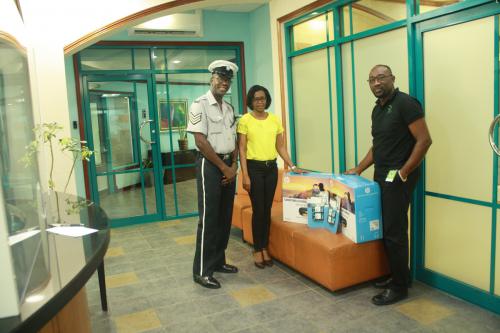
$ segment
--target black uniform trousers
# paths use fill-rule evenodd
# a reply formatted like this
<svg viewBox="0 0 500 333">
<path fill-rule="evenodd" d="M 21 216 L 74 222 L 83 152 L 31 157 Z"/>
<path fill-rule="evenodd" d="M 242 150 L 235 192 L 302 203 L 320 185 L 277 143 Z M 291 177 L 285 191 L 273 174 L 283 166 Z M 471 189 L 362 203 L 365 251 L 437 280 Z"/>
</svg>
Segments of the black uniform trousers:
<svg viewBox="0 0 500 333">
<path fill-rule="evenodd" d="M 381 191 L 382 210 L 383 234 L 384 245 L 390 268 L 392 277 L 392 282 L 389 288 L 399 291 L 406 291 L 408 287 L 409 277 L 410 275 L 408 265 L 409 258 L 408 223 L 408 211 L 412 193 L 416 185 L 419 175 L 418 168 L 409 175 L 406 182 L 403 182 L 397 174 L 393 182 L 386 182 L 387 172 L 375 171 L 375 181 L 380 185 Z"/>
<path fill-rule="evenodd" d="M 215 269 L 225 263 L 225 250 L 227 247 L 230 232 L 235 190 L 235 181 L 227 185 L 222 185 L 223 174 L 221 170 L 200 154 L 196 162 L 197 174 L 197 185 L 199 217 L 197 232 L 196 248 L 193 267 L 193 274 L 203 276 L 212 276 Z M 230 167 L 231 159 L 223 161 Z"/>
<path fill-rule="evenodd" d="M 268 247 L 270 224 L 272 204 L 277 184 L 278 176 L 278 171 L 276 161 L 265 161 L 247 160 L 247 168 L 251 183 L 250 197 L 252 206 L 252 228 L 254 247 L 255 252 Z"/>
</svg>

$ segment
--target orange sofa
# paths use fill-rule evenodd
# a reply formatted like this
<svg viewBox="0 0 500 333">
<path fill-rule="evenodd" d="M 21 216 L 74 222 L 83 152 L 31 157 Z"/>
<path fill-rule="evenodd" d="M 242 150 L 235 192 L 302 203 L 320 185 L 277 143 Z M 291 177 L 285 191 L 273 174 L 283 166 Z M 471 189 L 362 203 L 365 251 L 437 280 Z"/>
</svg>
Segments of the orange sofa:
<svg viewBox="0 0 500 333">
<path fill-rule="evenodd" d="M 269 251 L 273 258 L 280 261 L 329 289 L 333 291 L 354 285 L 380 277 L 388 273 L 388 267 L 382 241 L 373 241 L 365 243 L 356 244 L 340 233 L 336 234 L 324 229 L 312 229 L 304 224 L 288 222 L 283 221 L 282 188 L 281 180 L 284 170 L 280 170 L 279 179 L 272 210 L 269 245 Z M 244 240 L 249 243 L 253 243 L 251 223 L 252 211 L 249 197 L 241 184 L 241 179 L 239 175 L 233 215 L 233 226 L 242 230 Z"/>
</svg>

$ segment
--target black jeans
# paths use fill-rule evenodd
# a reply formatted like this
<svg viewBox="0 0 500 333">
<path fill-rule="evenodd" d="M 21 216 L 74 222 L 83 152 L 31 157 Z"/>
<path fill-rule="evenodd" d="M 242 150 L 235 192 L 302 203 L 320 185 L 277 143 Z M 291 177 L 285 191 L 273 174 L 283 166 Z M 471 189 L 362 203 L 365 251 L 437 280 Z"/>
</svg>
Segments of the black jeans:
<svg viewBox="0 0 500 333">
<path fill-rule="evenodd" d="M 393 182 L 385 182 L 387 172 L 376 172 L 375 181 L 380 185 L 381 191 L 383 231 L 384 245 L 392 276 L 392 282 L 390 288 L 399 291 L 406 291 L 408 287 L 409 275 L 408 262 L 409 258 L 408 223 L 408 211 L 412 193 L 416 185 L 419 175 L 418 168 L 409 175 L 406 182 L 403 182 L 397 174 Z"/>
<path fill-rule="evenodd" d="M 199 217 L 195 254 L 193 268 L 193 275 L 211 276 L 215 269 L 225 264 L 225 252 L 228 243 L 230 232 L 233 207 L 235 190 L 235 181 L 227 185 L 222 185 L 222 181 L 223 175 L 219 168 L 200 155 L 196 161 Z M 230 167 L 231 161 L 229 160 L 224 162 Z"/>
<path fill-rule="evenodd" d="M 271 214 L 271 209 L 278 179 L 278 171 L 276 161 L 265 161 L 247 160 L 247 168 L 251 183 L 250 197 L 252 205 L 252 228 L 254 247 L 255 252 L 268 247 L 269 234 Z"/>
</svg>

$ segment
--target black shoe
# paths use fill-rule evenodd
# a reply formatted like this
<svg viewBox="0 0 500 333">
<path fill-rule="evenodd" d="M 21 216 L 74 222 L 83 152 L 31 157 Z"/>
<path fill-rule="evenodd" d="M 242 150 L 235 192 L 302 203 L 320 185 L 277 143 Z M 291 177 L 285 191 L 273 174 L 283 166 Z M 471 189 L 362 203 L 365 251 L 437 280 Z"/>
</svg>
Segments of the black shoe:
<svg viewBox="0 0 500 333">
<path fill-rule="evenodd" d="M 221 287 L 220 283 L 214 278 L 211 276 L 204 276 L 194 275 L 193 278 L 194 282 L 195 282 L 206 288 L 215 289 L 217 289 Z"/>
<path fill-rule="evenodd" d="M 406 291 L 398 291 L 391 289 L 385 289 L 383 292 L 377 295 L 372 298 L 372 303 L 376 305 L 387 305 L 395 303 L 404 299 L 408 297 L 408 292 Z"/>
<path fill-rule="evenodd" d="M 238 272 L 238 268 L 236 266 L 228 264 L 223 264 L 223 265 L 215 269 L 215 272 L 224 273 L 236 273 Z"/>
<path fill-rule="evenodd" d="M 392 277 L 387 278 L 387 279 L 380 281 L 374 283 L 373 286 L 378 289 L 386 289 L 390 287 L 392 282 Z M 412 281 L 409 277 L 408 281 L 408 285 L 407 283 L 408 288 L 411 288 L 412 286 Z"/>
<path fill-rule="evenodd" d="M 378 289 L 387 289 L 390 285 L 392 282 L 392 277 L 390 277 L 388 278 L 374 283 L 373 286 Z"/>
</svg>

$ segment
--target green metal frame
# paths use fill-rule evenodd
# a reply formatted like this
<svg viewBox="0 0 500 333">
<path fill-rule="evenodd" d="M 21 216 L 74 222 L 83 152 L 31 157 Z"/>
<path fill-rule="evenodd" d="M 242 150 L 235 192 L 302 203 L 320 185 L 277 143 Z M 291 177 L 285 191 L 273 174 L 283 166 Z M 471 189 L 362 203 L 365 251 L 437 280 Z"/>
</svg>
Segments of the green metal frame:
<svg viewBox="0 0 500 333">
<path fill-rule="evenodd" d="M 493 171 L 492 202 L 488 202 L 427 191 L 425 189 L 425 178 L 420 180 L 417 190 L 418 203 L 414 200 L 416 207 L 414 215 L 418 222 L 414 224 L 414 243 L 413 250 L 416 255 L 413 269 L 418 279 L 438 288 L 451 293 L 466 300 L 500 314 L 500 297 L 494 294 L 496 246 L 496 213 L 500 206 L 497 202 L 498 159 L 493 157 Z M 491 208 L 492 214 L 490 269 L 490 283 L 489 290 L 485 291 L 426 268 L 424 255 L 425 249 L 425 196 L 436 197 Z M 424 80 L 423 73 L 424 68 L 423 49 L 423 33 L 498 14 L 500 10 L 496 4 L 485 4 L 482 0 L 474 3 L 465 3 L 460 6 L 453 5 L 457 8 L 462 8 L 460 12 L 451 12 L 442 7 L 440 11 L 448 15 L 444 16 L 435 15 L 433 19 L 424 21 L 420 20 L 418 24 L 411 24 L 415 28 L 408 33 L 413 35 L 415 43 L 413 51 L 416 82 L 414 86 L 417 98 L 425 104 Z M 498 17 L 496 17 L 494 48 L 495 75 L 494 88 L 494 104 L 493 117 L 498 114 L 498 60 Z M 484 5 L 478 7 L 477 2 Z"/>
<path fill-rule="evenodd" d="M 80 56 L 77 55 L 79 70 L 82 101 L 84 113 L 84 124 L 86 139 L 90 147 L 93 148 L 91 122 L 88 102 L 87 81 L 92 80 L 109 81 L 123 79 L 130 81 L 147 81 L 148 91 L 149 118 L 154 121 L 154 125 L 150 126 L 151 136 L 159 143 L 159 119 L 156 111 L 158 103 L 156 93 L 156 74 L 164 74 L 166 79 L 167 95 L 167 101 L 169 97 L 168 74 L 208 73 L 208 70 L 201 69 L 161 70 L 156 70 L 152 50 L 162 49 L 165 63 L 167 63 L 167 49 L 231 50 L 235 52 L 237 65 L 241 68 L 241 48 L 237 45 L 162 45 L 158 46 L 150 45 L 128 45 L 125 41 L 122 45 L 95 45 L 90 47 L 96 49 L 105 49 L 116 48 L 120 49 L 129 48 L 131 53 L 132 69 L 122 70 L 82 70 Z M 175 169 L 195 167 L 195 164 L 183 164 L 175 165 L 173 159 L 170 166 L 163 166 L 161 159 L 161 149 L 160 144 L 152 145 L 156 193 L 156 213 L 149 213 L 145 204 L 144 181 L 144 173 L 151 170 L 144 168 L 139 160 L 144 214 L 143 216 L 114 219 L 110 222 L 113 227 L 164 220 L 196 216 L 199 212 L 185 213 L 179 213 L 178 200 Z M 163 174 L 165 170 L 172 170 L 175 212 L 167 212 L 163 187 Z M 97 189 L 97 176 L 104 175 L 95 171 L 95 161 L 93 158 L 88 167 L 92 200 L 99 204 Z M 136 69 L 135 49 L 144 49 L 149 50 L 150 69 Z M 244 106 L 242 75 L 237 75 L 236 86 L 238 90 L 238 99 L 239 107 L 236 111 L 242 115 Z M 115 174 L 129 173 L 130 171 L 124 170 L 120 171 L 110 170 L 107 177 L 111 177 Z M 170 147 L 173 149 L 171 128 L 169 132 Z M 137 101 L 134 106 L 137 107 Z"/>
<path fill-rule="evenodd" d="M 422 281 L 500 314 L 500 297 L 494 294 L 495 283 L 497 212 L 500 206 L 497 202 L 498 198 L 497 186 L 493 186 L 492 203 L 425 191 L 425 173 L 423 172 L 416 188 L 412 202 L 411 221 L 412 219 L 411 262 L 412 274 Z M 334 47 L 336 52 L 337 112 L 339 116 L 338 135 L 339 150 L 345 161 L 344 118 L 342 88 L 342 62 L 340 48 L 341 44 L 350 43 L 356 40 L 403 27 L 407 28 L 408 51 L 409 93 L 425 103 L 423 84 L 422 34 L 426 31 L 443 28 L 500 13 L 499 5 L 491 0 L 471 0 L 443 7 L 423 14 L 419 14 L 419 0 L 407 0 L 407 19 L 341 38 L 342 23 L 340 19 L 343 14 L 341 10 L 342 6 L 349 5 L 355 1 L 344 0 L 322 6 L 312 12 L 285 23 L 285 40 L 290 132 L 291 159 L 296 162 L 296 145 L 293 97 L 292 58 L 326 48 Z M 491 207 L 492 211 L 490 279 L 489 292 L 485 291 L 424 268 L 425 232 L 425 196 L 439 197 L 450 200 Z M 334 40 L 296 51 L 293 48 L 293 39 L 292 26 L 322 14 L 330 10 L 334 12 Z M 495 36 L 494 57 L 495 69 L 494 94 L 495 95 L 493 117 L 499 113 L 499 93 L 500 89 L 499 76 L 499 19 L 495 16 Z M 355 163 L 358 163 L 358 152 L 355 95 L 354 96 Z M 498 158 L 493 158 L 493 185 L 498 183 Z M 351 49 L 353 92 L 355 94 L 355 83 L 354 44 Z M 352 9 L 350 5 L 350 23 L 352 32 Z M 499 141 L 498 134 L 495 132 L 495 141 Z M 342 164 L 341 171 L 345 170 L 345 164 Z M 421 167 L 425 172 L 425 161 Z M 333 147 L 333 136 L 331 142 Z"/>
<path fill-rule="evenodd" d="M 92 125 L 90 115 L 90 108 L 88 86 L 88 82 L 102 82 L 127 81 L 134 84 L 134 90 L 136 82 L 147 82 L 148 100 L 149 117 L 156 116 L 152 91 L 152 79 L 146 75 L 139 74 L 119 75 L 108 75 L 104 74 L 98 75 L 93 74 L 89 75 L 81 73 L 82 89 L 82 100 L 84 112 L 85 138 L 90 149 L 94 150 Z M 141 180 L 141 196 L 143 199 L 143 210 L 144 214 L 140 216 L 123 219 L 115 219 L 111 221 L 112 227 L 116 225 L 115 221 L 122 220 L 132 221 L 132 223 L 137 223 L 152 219 L 161 219 L 161 203 L 156 196 L 157 213 L 148 214 L 145 203 L 144 184 L 144 168 L 139 160 L 139 171 L 135 170 L 122 170 L 118 171 L 109 169 L 104 173 L 98 173 L 95 164 L 95 158 L 93 155 L 89 164 L 89 169 L 91 196 L 91 200 L 99 204 L 100 200 L 97 183 L 97 176 L 103 176 L 112 177 L 115 175 L 131 173 L 139 173 Z M 131 125 L 136 127 L 133 131 L 138 131 L 138 121 L 134 122 L 131 117 Z M 159 192 L 159 186 L 158 179 L 155 179 L 155 193 Z M 134 103 L 133 107 L 137 108 L 136 95 L 134 95 Z M 156 155 L 153 150 L 153 160 L 159 159 Z M 154 164 L 154 169 L 159 168 L 156 160 Z M 150 127 L 151 137 L 153 137 L 152 129 Z"/>
</svg>

